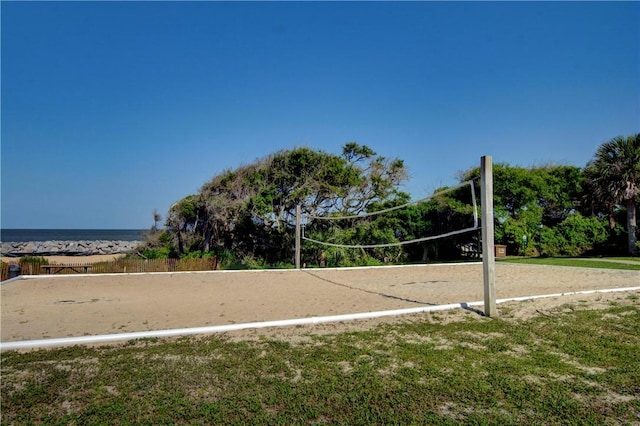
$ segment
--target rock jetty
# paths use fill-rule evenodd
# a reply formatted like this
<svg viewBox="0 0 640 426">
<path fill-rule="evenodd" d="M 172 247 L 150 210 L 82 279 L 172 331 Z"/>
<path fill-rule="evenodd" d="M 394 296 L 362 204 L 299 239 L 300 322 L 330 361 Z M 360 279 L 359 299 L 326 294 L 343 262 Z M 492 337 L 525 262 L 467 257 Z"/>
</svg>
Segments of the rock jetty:
<svg viewBox="0 0 640 426">
<path fill-rule="evenodd" d="M 23 242 L 4 242 L 0 243 L 1 251 L 2 256 L 13 257 L 17 257 L 29 255 L 36 256 L 58 255 L 65 256 L 83 256 L 107 254 L 106 255 L 127 253 L 135 250 L 137 246 L 142 243 L 139 241 L 116 241 L 99 240 L 95 241 L 63 241 Z"/>
</svg>

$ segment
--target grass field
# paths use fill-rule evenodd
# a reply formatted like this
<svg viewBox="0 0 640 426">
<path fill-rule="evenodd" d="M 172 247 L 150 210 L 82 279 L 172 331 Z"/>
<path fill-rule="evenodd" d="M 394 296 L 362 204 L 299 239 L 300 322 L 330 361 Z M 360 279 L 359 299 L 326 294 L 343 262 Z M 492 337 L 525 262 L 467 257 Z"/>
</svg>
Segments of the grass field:
<svg viewBox="0 0 640 426">
<path fill-rule="evenodd" d="M 637 293 L 617 293 L 596 309 L 592 300 L 578 300 L 521 320 L 515 313 L 523 304 L 504 304 L 499 319 L 487 319 L 471 312 L 424 314 L 392 324 L 381 324 L 366 330 L 326 334 L 309 333 L 302 327 L 294 337 L 282 338 L 272 335 L 239 338 L 229 335 L 163 340 L 144 340 L 119 346 L 81 347 L 2 354 L 1 369 L 2 424 L 394 424 L 635 424 L 640 423 L 640 298 Z"/>
<path fill-rule="evenodd" d="M 506 262 L 524 264 L 532 264 L 556 266 L 586 267 L 590 268 L 609 269 L 632 270 L 640 270 L 640 258 L 631 257 L 621 258 L 533 258 L 526 258 L 510 257 L 505 259 L 498 259 L 502 262 Z"/>
</svg>

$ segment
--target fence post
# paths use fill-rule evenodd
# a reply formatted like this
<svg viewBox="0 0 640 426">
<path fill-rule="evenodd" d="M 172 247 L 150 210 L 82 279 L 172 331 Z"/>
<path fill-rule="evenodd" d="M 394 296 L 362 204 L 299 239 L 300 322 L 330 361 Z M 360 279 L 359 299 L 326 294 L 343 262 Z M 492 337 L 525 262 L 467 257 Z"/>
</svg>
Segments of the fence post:
<svg viewBox="0 0 640 426">
<path fill-rule="evenodd" d="M 484 312 L 487 317 L 491 317 L 495 315 L 496 311 L 495 286 L 495 262 L 494 229 L 493 194 L 493 181 L 492 156 L 481 156 L 481 198 L 482 220 L 482 246 L 483 268 L 484 294 Z"/>
</svg>

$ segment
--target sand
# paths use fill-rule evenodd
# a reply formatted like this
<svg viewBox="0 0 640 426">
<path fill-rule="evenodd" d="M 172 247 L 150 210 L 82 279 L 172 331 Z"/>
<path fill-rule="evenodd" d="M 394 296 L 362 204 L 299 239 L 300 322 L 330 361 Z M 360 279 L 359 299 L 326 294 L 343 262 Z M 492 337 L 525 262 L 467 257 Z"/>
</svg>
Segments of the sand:
<svg viewBox="0 0 640 426">
<path fill-rule="evenodd" d="M 252 271 L 222 271 L 144 274 L 41 276 L 11 281 L 1 286 L 1 342 L 207 326 L 344 314 L 478 301 L 483 299 L 482 265 L 477 264 L 365 268 Z M 496 293 L 498 299 L 515 297 L 640 286 L 640 271 L 632 271 L 508 264 L 498 263 L 496 267 Z M 564 296 L 506 305 L 498 304 L 498 312 L 518 316 L 518 306 L 537 312 L 573 300 L 600 300 L 620 295 Z M 339 331 L 353 326 L 349 321 L 325 326 L 308 326 L 312 329 Z M 361 325 L 371 325 L 386 321 L 398 321 L 396 316 L 381 319 L 357 322 Z M 243 335 L 280 332 L 252 330 Z M 477 309 L 460 310 L 466 315 L 477 315 Z"/>
</svg>

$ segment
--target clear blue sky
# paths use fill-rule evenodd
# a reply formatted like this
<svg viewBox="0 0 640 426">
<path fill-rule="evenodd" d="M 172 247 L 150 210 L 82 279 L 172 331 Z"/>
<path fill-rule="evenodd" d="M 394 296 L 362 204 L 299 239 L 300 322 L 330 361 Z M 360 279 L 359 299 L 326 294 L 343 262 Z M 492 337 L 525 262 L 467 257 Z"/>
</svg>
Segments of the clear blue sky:
<svg viewBox="0 0 640 426">
<path fill-rule="evenodd" d="M 494 161 L 526 166 L 553 162 L 583 167 L 603 141 L 640 132 L 640 3 L 508 2 L 392 2 L 248 2 L 1 2 L 1 126 L 1 227 L 6 228 L 149 228 L 154 208 L 164 215 L 172 203 L 196 191 L 214 175 L 282 149 L 307 146 L 338 154 L 346 141 L 366 144 L 382 155 L 404 159 L 411 177 L 405 188 L 416 199 L 430 194 L 435 188 L 455 183 L 457 172 L 479 165 L 480 155 L 493 155 Z"/>
</svg>

